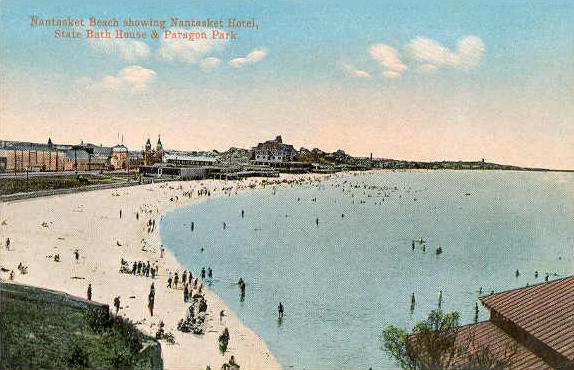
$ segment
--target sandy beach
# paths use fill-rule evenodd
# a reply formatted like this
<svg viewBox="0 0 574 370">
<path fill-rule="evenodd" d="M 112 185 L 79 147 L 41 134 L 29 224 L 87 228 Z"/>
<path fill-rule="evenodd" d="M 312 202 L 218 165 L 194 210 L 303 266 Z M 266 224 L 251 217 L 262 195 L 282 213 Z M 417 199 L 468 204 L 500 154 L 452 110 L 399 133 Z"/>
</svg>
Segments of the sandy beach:
<svg viewBox="0 0 574 370">
<path fill-rule="evenodd" d="M 242 369 L 277 369 L 281 368 L 261 338 L 243 324 L 221 299 L 207 288 L 203 289 L 207 303 L 207 330 L 203 336 L 177 331 L 177 322 L 185 317 L 189 304 L 183 301 L 183 290 L 167 288 L 168 274 L 177 272 L 181 275 L 184 269 L 166 247 L 162 258 L 159 225 L 162 213 L 176 207 L 222 195 L 228 196 L 252 188 L 260 187 L 271 182 L 315 181 L 322 176 L 283 176 L 278 179 L 250 179 L 242 181 L 227 181 L 211 180 L 180 182 L 168 182 L 125 188 L 70 194 L 0 204 L 1 235 L 0 266 L 15 272 L 14 281 L 21 283 L 57 290 L 85 298 L 88 284 L 92 284 L 93 300 L 113 306 L 114 297 L 119 296 L 121 303 L 119 314 L 135 322 L 141 330 L 150 335 L 155 335 L 160 321 L 165 323 L 165 331 L 174 335 L 175 345 L 161 341 L 165 369 L 218 369 L 233 356 Z M 131 266 L 135 260 L 159 265 L 158 277 L 154 278 L 119 272 L 122 257 Z M 230 339 L 227 351 L 221 355 L 218 346 L 218 337 L 226 327 L 230 330 Z M 148 292 L 153 281 L 155 286 L 155 308 L 153 318 L 147 308 Z M 27 274 L 22 274 L 17 268 L 19 262 L 28 267 Z M 10 272 L 1 272 L 1 280 L 8 280 Z M 149 233 L 148 226 L 155 219 L 156 228 Z M 220 310 L 225 310 L 225 316 L 220 323 Z M 10 238 L 10 247 L 6 250 L 5 241 Z M 61 258 L 59 262 L 53 261 L 56 254 Z M 79 260 L 75 255 L 76 248 L 79 252 Z M 198 195 L 198 190 L 203 190 L 204 195 Z"/>
</svg>

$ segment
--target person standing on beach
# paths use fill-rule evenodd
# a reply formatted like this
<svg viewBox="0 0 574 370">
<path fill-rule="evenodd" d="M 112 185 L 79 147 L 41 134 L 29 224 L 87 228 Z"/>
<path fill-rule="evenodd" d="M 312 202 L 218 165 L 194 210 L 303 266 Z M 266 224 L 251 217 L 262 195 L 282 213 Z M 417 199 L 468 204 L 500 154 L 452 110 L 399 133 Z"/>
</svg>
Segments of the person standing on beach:
<svg viewBox="0 0 574 370">
<path fill-rule="evenodd" d="M 91 301 L 92 299 L 92 288 L 91 283 L 90 283 L 87 290 L 87 300 Z"/>
<path fill-rule="evenodd" d="M 188 298 L 188 293 L 189 293 L 188 289 L 188 285 L 186 284 L 184 285 L 183 296 L 184 302 L 187 302 Z"/>
<path fill-rule="evenodd" d="M 122 217 L 122 211 L 120 208 L 119 215 L 120 220 Z"/>
<path fill-rule="evenodd" d="M 176 290 L 178 285 L 179 279 L 179 277 L 177 271 L 174 276 L 174 281 L 173 279 L 174 287 Z"/>
<path fill-rule="evenodd" d="M 11 241 L 10 243 L 10 238 L 7 238 L 5 244 L 7 250 L 9 250 L 10 245 Z"/>
<path fill-rule="evenodd" d="M 76 248 L 74 252 L 75 260 L 78 261 L 79 259 L 79 250 L 77 249 Z"/>
<path fill-rule="evenodd" d="M 148 308 L 151 316 L 153 317 L 154 303 L 155 297 L 155 293 L 150 291 L 150 293 L 148 296 Z"/>
<path fill-rule="evenodd" d="M 120 308 L 120 297 L 118 296 L 114 298 L 114 301 L 113 301 L 116 312 L 116 316 L 117 315 Z"/>
<path fill-rule="evenodd" d="M 167 287 L 170 288 L 172 287 L 172 281 L 171 272 L 168 278 L 167 283 L 168 284 Z"/>
</svg>

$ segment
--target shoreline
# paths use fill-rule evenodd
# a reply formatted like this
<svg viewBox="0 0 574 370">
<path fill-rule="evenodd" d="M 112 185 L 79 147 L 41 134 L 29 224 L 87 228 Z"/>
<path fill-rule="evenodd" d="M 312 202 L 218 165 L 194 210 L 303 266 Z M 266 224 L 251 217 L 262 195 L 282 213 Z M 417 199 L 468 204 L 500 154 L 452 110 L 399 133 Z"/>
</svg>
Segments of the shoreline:
<svg viewBox="0 0 574 370">
<path fill-rule="evenodd" d="M 85 298 L 88 284 L 92 284 L 93 300 L 113 306 L 113 297 L 120 296 L 121 306 L 118 314 L 131 320 L 146 334 L 154 336 L 160 321 L 165 322 L 165 332 L 174 335 L 175 345 L 160 339 L 165 369 L 204 369 L 209 365 L 213 370 L 218 369 L 233 355 L 238 364 L 247 369 L 282 369 L 280 365 L 270 352 L 264 340 L 244 324 L 219 296 L 205 286 L 204 291 L 208 306 L 206 333 L 200 336 L 177 331 L 177 322 L 185 316 L 189 304 L 183 302 L 183 291 L 167 288 L 168 273 L 183 272 L 185 268 L 175 258 L 169 247 L 165 246 L 164 258 L 160 258 L 161 237 L 159 227 L 148 233 L 147 224 L 152 219 L 159 225 L 162 215 L 176 208 L 183 207 L 218 196 L 225 196 L 256 188 L 314 181 L 330 177 L 327 175 L 284 175 L 278 178 L 253 178 L 241 181 L 209 180 L 177 181 L 44 197 L 2 203 L 0 207 L 0 235 L 2 243 L 0 250 L 0 265 L 15 272 L 14 282 L 61 291 Z M 137 261 L 157 263 L 159 270 L 156 278 L 120 273 L 120 261 L 123 257 L 130 264 Z M 229 348 L 223 356 L 218 350 L 218 337 L 226 326 L 230 332 Z M 147 295 L 153 280 L 156 292 L 154 316 L 150 317 L 147 307 Z M 18 272 L 17 265 L 21 262 L 28 267 L 28 274 Z M 197 196 L 199 188 L 208 191 L 211 196 Z M 218 312 L 225 310 L 224 322 L 219 322 Z M 1 272 L 1 280 L 8 280 L 9 272 Z M 74 249 L 79 249 L 80 259 L 74 260 Z M 6 250 L 4 242 L 10 237 L 10 250 Z M 54 262 L 54 254 L 59 254 L 61 262 Z M 194 193 L 190 198 L 183 193 Z"/>
</svg>

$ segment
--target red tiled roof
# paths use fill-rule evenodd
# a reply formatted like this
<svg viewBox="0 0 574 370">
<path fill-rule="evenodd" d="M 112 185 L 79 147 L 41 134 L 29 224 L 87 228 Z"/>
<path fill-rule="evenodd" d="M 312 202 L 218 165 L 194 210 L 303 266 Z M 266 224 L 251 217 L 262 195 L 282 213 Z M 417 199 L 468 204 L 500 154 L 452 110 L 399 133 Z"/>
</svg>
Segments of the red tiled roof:
<svg viewBox="0 0 574 370">
<path fill-rule="evenodd" d="M 457 334 L 457 342 L 460 346 L 467 342 L 469 337 L 472 338 L 470 352 L 474 352 L 478 348 L 488 348 L 491 354 L 498 358 L 503 359 L 505 356 L 505 350 L 509 353 L 506 358 L 510 361 L 510 369 L 521 369 L 540 370 L 553 369 L 547 364 L 533 353 L 519 343 L 490 321 L 486 321 L 477 324 L 464 326 L 459 328 Z M 454 364 L 460 366 L 465 364 L 463 359 L 456 360 Z"/>
<path fill-rule="evenodd" d="M 551 282 L 505 292 L 480 298 L 483 305 L 489 309 L 503 316 L 565 357 L 574 361 L 574 276 L 572 276 Z"/>
</svg>

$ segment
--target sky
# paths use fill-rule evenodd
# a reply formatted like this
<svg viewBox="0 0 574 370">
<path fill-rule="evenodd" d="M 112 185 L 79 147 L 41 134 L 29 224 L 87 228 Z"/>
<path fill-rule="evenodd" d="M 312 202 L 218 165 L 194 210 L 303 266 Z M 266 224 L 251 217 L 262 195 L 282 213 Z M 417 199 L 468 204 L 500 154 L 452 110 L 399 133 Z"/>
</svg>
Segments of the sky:
<svg viewBox="0 0 574 370">
<path fill-rule="evenodd" d="M 353 155 L 412 160 L 476 160 L 536 167 L 574 169 L 574 1 L 503 0 L 479 1 L 442 0 L 358 1 L 322 0 L 217 0 L 92 2 L 4 0 L 0 4 L 0 139 L 64 143 L 89 142 L 111 146 L 122 141 L 132 150 L 141 149 L 148 137 L 155 143 L 159 134 L 167 149 L 194 150 L 224 150 L 232 146 L 248 148 L 279 135 L 297 148 L 342 149 Z M 83 18 L 109 19 L 166 20 L 166 27 L 55 27 L 31 25 L 31 15 L 42 19 Z M 207 28 L 169 25 L 171 17 L 186 19 L 223 19 L 223 27 Z M 184 33 L 206 31 L 208 40 L 165 39 L 165 31 Z M 228 18 L 255 20 L 258 29 L 228 28 Z M 115 28 L 132 32 L 146 32 L 146 39 L 113 39 Z M 86 39 L 87 30 L 112 30 L 112 39 Z M 212 30 L 221 32 L 236 31 L 237 40 L 211 40 Z M 55 38 L 55 30 L 80 32 L 80 39 Z M 158 32 L 159 39 L 150 38 L 152 29 Z"/>
</svg>

